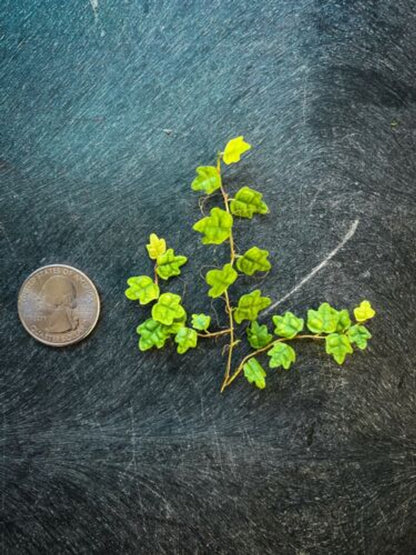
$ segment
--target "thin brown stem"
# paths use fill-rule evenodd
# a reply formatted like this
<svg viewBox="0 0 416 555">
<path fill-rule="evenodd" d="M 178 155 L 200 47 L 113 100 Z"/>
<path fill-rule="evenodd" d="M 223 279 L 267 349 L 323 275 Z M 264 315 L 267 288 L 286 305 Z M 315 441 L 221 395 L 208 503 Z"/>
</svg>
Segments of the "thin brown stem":
<svg viewBox="0 0 416 555">
<path fill-rule="evenodd" d="M 230 214 L 229 201 L 229 197 L 223 186 L 222 182 L 221 169 L 221 156 L 219 155 L 217 159 L 217 170 L 219 175 L 220 183 L 220 187 L 221 193 L 223 197 L 225 209 L 229 215 Z M 231 228 L 229 240 L 230 242 L 230 263 L 232 267 L 236 257 L 233 234 Z"/>
<path fill-rule="evenodd" d="M 232 312 L 232 308 L 230 302 L 230 301 L 227 289 L 224 294 L 225 299 L 226 303 L 226 310 L 229 316 L 229 325 L 230 327 L 229 332 L 230 336 L 230 340 L 227 359 L 226 369 L 223 382 L 221 388 L 221 393 L 226 386 L 228 380 L 229 380 L 231 369 L 233 350 L 235 342 L 234 339 L 234 324 Z"/>
<path fill-rule="evenodd" d="M 279 338 L 273 341 L 267 345 L 251 353 L 244 357 L 235 371 L 229 378 L 224 381 L 221 391 L 222 391 L 232 383 L 241 373 L 246 362 L 252 358 L 268 350 L 275 344 L 281 342 L 285 342 L 293 340 L 304 339 L 309 339 L 316 340 L 325 339 L 325 336 L 315 335 L 298 335 L 291 339 L 285 338 Z"/>
<path fill-rule="evenodd" d="M 223 335 L 228 334 L 230 333 L 230 329 L 227 329 L 216 332 L 212 332 L 200 333 L 196 334 L 200 337 L 205 338 L 210 338 L 219 336 Z"/>
<path fill-rule="evenodd" d="M 228 313 L 229 321 L 229 331 L 230 339 L 228 347 L 227 363 L 223 382 L 221 388 L 221 392 L 223 391 L 230 377 L 232 361 L 233 351 L 235 344 L 234 322 L 232 313 L 232 309 L 227 289 L 224 293 L 224 295 L 226 306 L 226 312 Z M 225 209 L 229 215 L 231 214 L 229 204 L 229 197 L 223 186 L 221 172 L 221 160 L 222 154 L 219 152 L 217 159 L 217 167 L 220 183 L 220 188 L 224 203 Z M 230 246 L 230 263 L 233 267 L 236 257 L 232 228 L 231 227 L 229 236 Z"/>
</svg>

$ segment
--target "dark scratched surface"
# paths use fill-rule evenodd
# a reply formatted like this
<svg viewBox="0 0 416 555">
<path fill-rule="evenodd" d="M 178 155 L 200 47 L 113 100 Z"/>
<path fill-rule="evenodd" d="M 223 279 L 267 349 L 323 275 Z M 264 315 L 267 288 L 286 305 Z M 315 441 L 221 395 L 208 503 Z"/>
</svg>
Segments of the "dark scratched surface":
<svg viewBox="0 0 416 555">
<path fill-rule="evenodd" d="M 414 1 L 180 1 L 73 1 L 3 0 L 0 34 L 1 74 L 1 358 L 0 547 L 3 553 L 73 553 L 412 554 L 415 543 L 415 353 L 416 5 Z M 228 139 L 242 133 L 255 148 L 225 174 L 230 192 L 245 184 L 261 189 L 272 212 L 266 218 L 236 223 L 236 242 L 241 249 L 255 244 L 271 250 L 274 269 L 263 282 L 248 279 L 232 287 L 233 297 L 258 286 L 276 302 L 276 311 L 292 310 L 299 314 L 325 300 L 339 307 L 351 307 L 368 297 L 377 311 L 370 348 L 351 357 L 341 369 L 314 345 L 299 346 L 297 363 L 290 372 L 269 371 L 267 390 L 260 392 L 240 379 L 222 397 L 218 391 L 223 371 L 221 345 L 206 345 L 181 357 L 173 350 L 139 353 L 135 328 L 148 312 L 124 299 L 125 279 L 131 275 L 152 271 L 144 249 L 150 231 L 166 237 L 170 246 L 191 259 L 172 289 L 182 293 L 188 312 L 210 310 L 200 273 L 226 260 L 227 246 L 204 247 L 190 227 L 200 216 L 196 194 L 189 189 L 196 165 L 209 164 Z M 94 334 L 80 345 L 58 350 L 33 341 L 18 321 L 16 303 L 19 286 L 31 271 L 47 263 L 66 263 L 84 270 L 99 287 L 103 313 Z M 214 303 L 222 325 L 222 304 Z"/>
</svg>

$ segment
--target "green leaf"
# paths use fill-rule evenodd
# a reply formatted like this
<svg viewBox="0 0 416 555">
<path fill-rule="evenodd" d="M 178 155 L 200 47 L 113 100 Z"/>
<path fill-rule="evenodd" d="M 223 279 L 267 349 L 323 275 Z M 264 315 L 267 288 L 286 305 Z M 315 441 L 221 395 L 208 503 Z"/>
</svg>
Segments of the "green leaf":
<svg viewBox="0 0 416 555">
<path fill-rule="evenodd" d="M 275 325 L 274 333 L 279 336 L 290 339 L 294 337 L 303 329 L 304 325 L 304 320 L 295 316 L 292 312 L 288 311 L 282 316 L 276 315 L 272 318 Z"/>
<path fill-rule="evenodd" d="M 267 353 L 271 358 L 268 365 L 272 368 L 276 368 L 282 366 L 287 371 L 296 359 L 296 354 L 293 348 L 285 343 L 281 342 L 277 342 Z"/>
<path fill-rule="evenodd" d="M 259 192 L 244 185 L 236 194 L 233 200 L 231 201 L 230 206 L 231 213 L 236 216 L 247 218 L 251 219 L 255 213 L 264 214 L 268 213 L 268 207 L 262 200 L 263 195 Z"/>
<path fill-rule="evenodd" d="M 209 296 L 214 298 L 218 297 L 227 290 L 229 286 L 237 279 L 238 275 L 230 263 L 225 264 L 221 270 L 214 269 L 207 272 L 206 276 L 206 280 L 207 284 L 211 286 L 208 292 Z"/>
<path fill-rule="evenodd" d="M 261 297 L 261 290 L 255 290 L 250 293 L 241 296 L 238 302 L 238 306 L 234 312 L 234 319 L 238 325 L 244 320 L 253 321 L 257 319 L 259 312 L 271 304 L 271 299 L 267 297 Z"/>
<path fill-rule="evenodd" d="M 223 153 L 223 159 L 224 163 L 228 165 L 239 161 L 242 153 L 246 152 L 247 150 L 251 149 L 251 145 L 249 143 L 245 142 L 243 136 L 239 136 L 229 141 L 226 146 Z"/>
<path fill-rule="evenodd" d="M 194 329 L 186 327 L 182 327 L 177 333 L 174 340 L 178 344 L 177 351 L 179 354 L 183 354 L 187 352 L 188 349 L 197 347 L 197 339 L 198 341 L 197 333 Z"/>
<path fill-rule="evenodd" d="M 196 168 L 197 176 L 193 181 L 191 186 L 194 191 L 203 191 L 208 194 L 210 194 L 220 188 L 221 184 L 220 176 L 216 167 L 212 166 L 201 166 Z"/>
<path fill-rule="evenodd" d="M 136 332 L 141 336 L 139 340 L 139 348 L 141 351 L 145 351 L 153 347 L 155 347 L 159 349 L 164 346 L 165 342 L 169 335 L 165 329 L 164 325 L 150 318 L 138 326 Z"/>
<path fill-rule="evenodd" d="M 182 328 L 185 326 L 187 315 L 186 317 L 186 313 L 184 315 L 180 317 L 173 320 L 172 324 L 168 325 L 164 325 L 164 328 L 167 334 L 174 335 Z"/>
<path fill-rule="evenodd" d="M 349 329 L 351 325 L 351 321 L 348 310 L 344 309 L 338 312 L 338 321 L 336 329 L 336 332 L 344 332 Z"/>
<path fill-rule="evenodd" d="M 363 301 L 362 301 L 360 305 L 354 309 L 354 315 L 358 323 L 359 322 L 364 322 L 369 319 L 373 318 L 376 313 L 374 309 L 371 307 L 371 303 L 369 301 L 365 300 Z"/>
<path fill-rule="evenodd" d="M 267 271 L 271 269 L 271 265 L 267 258 L 269 256 L 269 252 L 267 250 L 263 250 L 255 246 L 244 253 L 242 257 L 238 258 L 236 263 L 237 269 L 245 274 L 250 276 L 259 271 Z"/>
<path fill-rule="evenodd" d="M 158 275 L 163 279 L 166 280 L 174 276 L 181 275 L 180 267 L 184 265 L 188 261 L 187 256 L 175 255 L 173 249 L 168 249 L 166 252 L 158 256 L 157 261 L 157 266 L 156 270 Z"/>
<path fill-rule="evenodd" d="M 272 335 L 268 331 L 267 325 L 261 325 L 255 320 L 247 327 L 246 331 L 249 343 L 253 349 L 259 349 L 265 346 L 272 341 Z"/>
<path fill-rule="evenodd" d="M 368 329 L 362 325 L 357 324 L 348 329 L 347 335 L 351 343 L 355 343 L 359 349 L 364 350 L 367 346 L 367 340 L 371 338 L 372 336 Z"/>
<path fill-rule="evenodd" d="M 197 330 L 204 331 L 208 329 L 211 322 L 211 318 L 210 316 L 203 313 L 199 313 L 201 314 L 192 314 L 192 327 Z"/>
<path fill-rule="evenodd" d="M 194 230 L 203 234 L 202 243 L 205 244 L 220 244 L 230 237 L 231 230 L 233 223 L 233 219 L 231 215 L 223 209 L 215 207 L 210 210 L 210 216 L 205 217 L 198 221 L 193 226 Z"/>
<path fill-rule="evenodd" d="M 335 332 L 337 327 L 339 316 L 338 311 L 329 305 L 329 303 L 325 302 L 316 310 L 310 309 L 308 311 L 307 328 L 314 333 L 331 333 Z"/>
<path fill-rule="evenodd" d="M 150 277 L 145 275 L 131 277 L 127 280 L 127 284 L 130 286 L 125 292 L 126 297 L 131 300 L 139 300 L 140 304 L 145 305 L 159 297 L 159 289 L 158 285 L 154 283 Z"/>
<path fill-rule="evenodd" d="M 152 315 L 153 319 L 168 326 L 172 325 L 174 321 L 182 318 L 186 313 L 184 309 L 180 304 L 181 300 L 180 296 L 169 292 L 161 294 L 158 301 L 152 308 Z"/>
<path fill-rule="evenodd" d="M 336 333 L 332 333 L 325 338 L 326 348 L 326 354 L 332 354 L 335 361 L 339 364 L 343 364 L 344 361 L 347 354 L 353 353 L 353 350 L 350 341 L 346 335 Z"/>
<path fill-rule="evenodd" d="M 166 251 L 166 243 L 165 239 L 159 238 L 155 233 L 151 233 L 149 237 L 149 244 L 146 245 L 147 250 L 150 258 L 155 260 L 162 254 Z"/>
<path fill-rule="evenodd" d="M 266 378 L 266 373 L 264 369 L 257 360 L 257 359 L 253 357 L 246 362 L 243 367 L 244 375 L 249 383 L 254 383 L 258 389 L 264 389 L 266 385 L 265 376 Z"/>
</svg>

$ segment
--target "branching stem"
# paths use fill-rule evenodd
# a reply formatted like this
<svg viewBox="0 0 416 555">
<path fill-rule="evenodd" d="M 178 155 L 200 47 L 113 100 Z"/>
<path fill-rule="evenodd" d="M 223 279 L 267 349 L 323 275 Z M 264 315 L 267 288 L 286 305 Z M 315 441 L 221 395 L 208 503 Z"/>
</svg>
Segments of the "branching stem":
<svg viewBox="0 0 416 555">
<path fill-rule="evenodd" d="M 224 294 L 226 306 L 226 311 L 229 317 L 229 331 L 230 339 L 228 348 L 227 363 L 223 382 L 220 390 L 223 391 L 230 377 L 232 361 L 233 351 L 235 344 L 234 323 L 231 305 L 227 289 Z M 221 193 L 223 197 L 225 209 L 229 215 L 230 214 L 229 201 L 229 197 L 223 186 L 221 174 L 221 160 L 222 154 L 219 152 L 217 159 L 217 169 L 219 177 Z M 230 245 L 230 264 L 233 266 L 237 255 L 235 251 L 233 233 L 231 228 L 229 237 Z"/>
<path fill-rule="evenodd" d="M 271 342 L 267 345 L 251 353 L 244 357 L 235 371 L 229 378 L 224 380 L 221 390 L 222 393 L 225 388 L 229 386 L 241 373 L 246 362 L 252 358 L 268 350 L 277 343 L 291 341 L 291 340 L 306 339 L 318 340 L 325 339 L 325 336 L 317 335 L 298 335 L 291 339 L 286 338 L 282 337 L 275 340 Z"/>
<path fill-rule="evenodd" d="M 199 337 L 206 338 L 210 338 L 219 336 L 227 334 L 229 334 L 231 330 L 228 328 L 220 331 L 214 332 L 199 333 L 197 334 Z"/>
</svg>

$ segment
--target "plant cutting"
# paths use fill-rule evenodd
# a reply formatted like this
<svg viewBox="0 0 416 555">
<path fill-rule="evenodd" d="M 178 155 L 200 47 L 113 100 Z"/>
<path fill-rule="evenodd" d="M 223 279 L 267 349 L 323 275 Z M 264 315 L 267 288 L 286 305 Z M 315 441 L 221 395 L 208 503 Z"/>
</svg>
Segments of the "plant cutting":
<svg viewBox="0 0 416 555">
<path fill-rule="evenodd" d="M 201 340 L 225 340 L 226 361 L 221 387 L 221 393 L 242 374 L 248 382 L 260 389 L 266 388 L 266 363 L 270 369 L 282 368 L 288 371 L 296 360 L 295 346 L 302 340 L 323 343 L 326 352 L 340 365 L 357 349 L 364 350 L 371 335 L 366 323 L 376 314 L 368 300 L 364 300 L 353 309 L 353 318 L 346 308 L 336 309 L 326 302 L 308 310 L 305 319 L 290 311 L 272 315 L 273 328 L 259 321 L 262 313 L 273 301 L 258 288 L 235 296 L 230 293 L 238 291 L 236 283 L 241 275 L 251 276 L 269 272 L 272 268 L 269 251 L 256 245 L 248 245 L 246 250 L 238 252 L 235 246 L 233 227 L 236 218 L 246 219 L 261 218 L 269 213 L 269 208 L 260 191 L 248 186 L 243 186 L 231 197 L 226 188 L 223 178 L 223 167 L 239 162 L 243 154 L 251 148 L 242 135 L 229 141 L 222 152 L 217 153 L 216 165 L 196 167 L 196 176 L 191 185 L 192 190 L 202 194 L 202 202 L 208 197 L 221 199 L 221 205 L 213 208 L 193 225 L 193 230 L 200 234 L 202 245 L 226 244 L 228 253 L 222 266 L 209 269 L 205 275 L 208 296 L 213 299 L 222 298 L 224 302 L 226 325 L 218 329 L 212 327 L 212 317 L 204 313 L 191 313 L 190 319 L 179 294 L 161 290 L 163 283 L 181 274 L 181 269 L 188 261 L 187 256 L 175 254 L 174 248 L 168 248 L 165 240 L 152 233 L 146 246 L 149 257 L 154 263 L 153 276 L 143 275 L 134 276 L 127 279 L 128 289 L 124 292 L 127 298 L 142 305 L 151 305 L 150 316 L 137 326 L 139 350 L 146 351 L 153 348 L 162 349 L 172 338 L 180 355 L 196 348 Z M 244 338 L 252 350 L 234 366 L 236 352 Z"/>
</svg>

